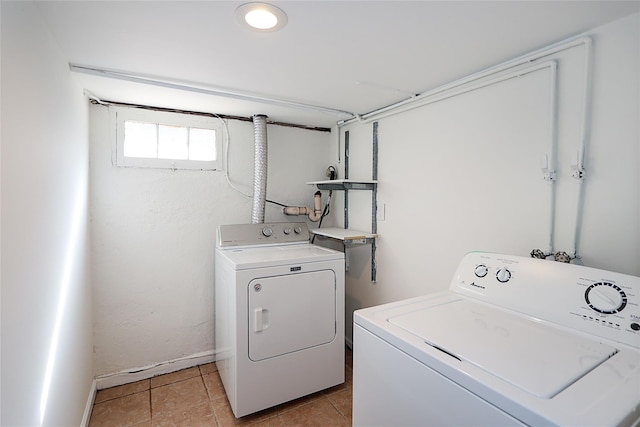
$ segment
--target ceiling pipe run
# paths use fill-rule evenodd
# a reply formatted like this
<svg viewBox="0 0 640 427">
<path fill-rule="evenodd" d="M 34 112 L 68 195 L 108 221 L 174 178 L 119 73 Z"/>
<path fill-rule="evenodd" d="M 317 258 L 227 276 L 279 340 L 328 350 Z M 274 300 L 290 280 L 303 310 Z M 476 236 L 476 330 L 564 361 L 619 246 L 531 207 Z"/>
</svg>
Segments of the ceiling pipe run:
<svg viewBox="0 0 640 427">
<path fill-rule="evenodd" d="M 516 68 L 569 49 L 580 46 L 585 46 L 589 53 L 591 49 L 591 40 L 589 36 L 578 36 L 548 46 L 534 51 L 511 60 L 491 67 L 431 90 L 417 94 L 406 99 L 361 115 L 355 114 L 353 118 L 343 120 L 338 122 L 338 128 L 354 122 L 366 123 L 416 108 L 432 102 L 435 97 L 439 97 L 452 91 L 468 85 L 472 85 L 485 79 Z"/>
<path fill-rule="evenodd" d="M 356 113 L 337 109 L 266 96 L 258 94 L 225 88 L 214 87 L 179 81 L 129 72 L 106 69 L 69 63 L 70 70 L 74 72 L 137 83 L 154 86 L 209 95 L 262 103 L 301 110 L 305 110 L 340 116 L 358 117 Z"/>
</svg>

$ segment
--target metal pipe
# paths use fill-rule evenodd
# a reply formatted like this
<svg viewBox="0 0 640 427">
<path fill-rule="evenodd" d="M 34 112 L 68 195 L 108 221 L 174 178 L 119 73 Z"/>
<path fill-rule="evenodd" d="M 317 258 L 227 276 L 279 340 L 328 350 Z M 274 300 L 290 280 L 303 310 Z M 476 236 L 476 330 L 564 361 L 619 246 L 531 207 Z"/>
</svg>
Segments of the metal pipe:
<svg viewBox="0 0 640 427">
<path fill-rule="evenodd" d="M 592 77 L 592 38 L 586 37 L 584 41 L 585 53 L 584 76 L 583 108 L 582 112 L 581 135 L 578 149 L 577 162 L 576 167 L 573 173 L 573 177 L 578 181 L 578 193 L 575 224 L 574 230 L 573 259 L 580 259 L 578 251 L 584 204 L 584 163 L 587 144 L 590 135 L 589 131 L 589 127 L 591 111 L 592 83 L 591 79 Z"/>
<path fill-rule="evenodd" d="M 396 109 L 388 115 L 395 114 L 419 107 L 435 103 L 476 90 L 505 81 L 523 76 L 546 68 L 555 67 L 555 61 L 546 61 L 544 62 L 527 67 L 523 67 L 515 71 L 501 75 L 492 79 L 482 81 L 473 85 L 466 86 L 442 93 L 423 100 L 419 105 L 408 105 L 403 108 Z M 380 118 L 379 115 L 376 119 Z"/>
<path fill-rule="evenodd" d="M 557 110 L 557 63 L 553 60 L 554 66 L 550 68 L 550 80 L 549 84 L 550 88 L 550 109 L 549 113 L 550 119 L 550 125 L 549 134 L 550 146 L 547 175 L 550 186 L 549 232 L 548 250 L 546 254 L 552 254 L 554 251 L 555 229 L 556 184 L 555 186 L 556 165 L 557 145 L 557 123 L 558 119 Z"/>
<path fill-rule="evenodd" d="M 268 158 L 267 149 L 267 136 L 266 115 L 253 115 L 254 131 L 254 169 L 253 192 L 252 223 L 264 223 L 265 208 L 266 204 L 267 180 L 267 162 Z"/>
<path fill-rule="evenodd" d="M 257 102 L 286 107 L 332 114 L 340 116 L 348 115 L 355 118 L 359 117 L 356 113 L 327 107 L 319 106 L 281 99 L 223 88 L 208 87 L 203 85 L 198 85 L 170 80 L 165 78 L 153 77 L 127 72 L 92 67 L 69 63 L 70 71 L 75 72 L 138 83 L 162 87 L 179 90 L 250 101 Z"/>
<path fill-rule="evenodd" d="M 398 102 L 376 110 L 342 121 L 338 122 L 339 127 L 356 121 L 365 123 L 425 105 L 422 101 L 429 98 L 494 75 L 532 62 L 565 50 L 578 46 L 591 43 L 591 39 L 587 36 L 582 36 L 569 39 L 529 53 L 506 62 L 486 69 L 428 91 L 419 94 Z M 399 107 L 407 107 L 402 109 Z"/>
</svg>

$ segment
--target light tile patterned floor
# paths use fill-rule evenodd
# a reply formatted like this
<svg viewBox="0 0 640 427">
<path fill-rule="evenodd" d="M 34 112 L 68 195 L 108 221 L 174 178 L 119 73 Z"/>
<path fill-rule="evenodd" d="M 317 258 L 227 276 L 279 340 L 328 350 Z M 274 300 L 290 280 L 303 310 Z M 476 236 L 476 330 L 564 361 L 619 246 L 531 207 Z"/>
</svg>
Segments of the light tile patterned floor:
<svg viewBox="0 0 640 427">
<path fill-rule="evenodd" d="M 89 427 L 102 427 L 133 426 L 138 427 L 183 426 L 187 427 L 248 425 L 269 427 L 302 426 L 350 426 L 352 412 L 352 352 L 346 348 L 345 383 L 341 385 L 238 419 L 233 416 L 214 362 L 137 382 L 98 391 L 95 401 Z"/>
</svg>

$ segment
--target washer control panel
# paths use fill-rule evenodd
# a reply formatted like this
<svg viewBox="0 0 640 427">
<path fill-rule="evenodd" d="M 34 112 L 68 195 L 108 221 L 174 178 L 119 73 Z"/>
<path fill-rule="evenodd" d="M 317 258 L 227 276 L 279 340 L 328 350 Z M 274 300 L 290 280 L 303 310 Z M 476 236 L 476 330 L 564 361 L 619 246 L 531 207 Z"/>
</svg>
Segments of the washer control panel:
<svg viewBox="0 0 640 427">
<path fill-rule="evenodd" d="M 287 223 L 270 223 L 248 224 L 223 225 L 219 226 L 217 234 L 217 246 L 222 248 L 227 247 L 238 247 L 242 246 L 247 247 L 265 245 L 273 245 L 303 243 L 309 243 L 309 231 L 306 223 L 298 222 L 289 222 Z"/>
<path fill-rule="evenodd" d="M 458 293 L 544 320 L 640 348 L 640 277 L 633 276 L 589 267 L 546 260 L 481 252 L 473 252 L 465 256 L 458 267 L 450 287 L 451 291 Z"/>
</svg>

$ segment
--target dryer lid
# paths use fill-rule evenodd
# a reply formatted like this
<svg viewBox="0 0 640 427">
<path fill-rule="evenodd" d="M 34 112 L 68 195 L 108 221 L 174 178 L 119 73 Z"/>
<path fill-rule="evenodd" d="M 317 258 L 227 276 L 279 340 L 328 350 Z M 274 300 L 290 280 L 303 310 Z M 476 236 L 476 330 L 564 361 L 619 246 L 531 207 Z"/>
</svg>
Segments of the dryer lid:
<svg viewBox="0 0 640 427">
<path fill-rule="evenodd" d="M 537 397 L 552 398 L 615 354 L 617 350 L 611 346 L 561 330 L 543 323 L 468 300 L 462 299 L 445 304 L 419 310 L 389 318 L 389 322 L 422 339 L 428 344 L 511 384 Z"/>
<path fill-rule="evenodd" d="M 242 248 L 217 249 L 216 255 L 225 257 L 232 263 L 235 270 L 240 270 L 280 266 L 290 264 L 314 263 L 325 261 L 344 260 L 344 253 L 317 245 L 308 243 L 304 244 Z"/>
</svg>

